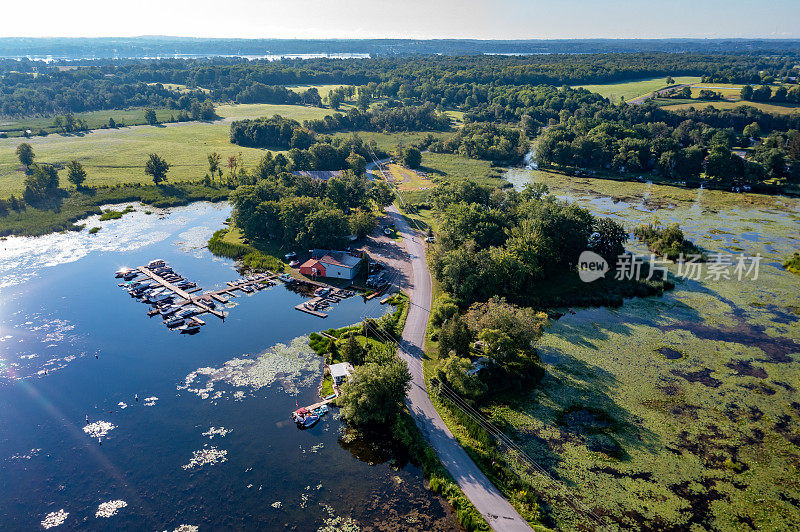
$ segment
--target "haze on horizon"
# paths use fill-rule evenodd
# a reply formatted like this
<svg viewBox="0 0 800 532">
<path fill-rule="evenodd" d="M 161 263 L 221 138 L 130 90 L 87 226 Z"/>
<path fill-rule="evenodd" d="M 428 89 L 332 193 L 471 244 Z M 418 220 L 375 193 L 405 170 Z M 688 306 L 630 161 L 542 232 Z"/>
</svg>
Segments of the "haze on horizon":
<svg viewBox="0 0 800 532">
<path fill-rule="evenodd" d="M 702 0 L 674 0 L 665 3 L 642 0 L 563 0 L 558 2 L 537 0 L 448 0 L 430 1 L 408 0 L 402 4 L 385 0 L 311 0 L 290 2 L 283 0 L 229 0 L 223 3 L 206 0 L 143 0 L 114 4 L 104 0 L 31 0 L 3 5 L 7 23 L 0 37 L 124 37 L 150 35 L 198 37 L 311 39 L 349 38 L 418 38 L 535 39 L 610 38 L 800 38 L 800 3 L 796 0 Z"/>
</svg>

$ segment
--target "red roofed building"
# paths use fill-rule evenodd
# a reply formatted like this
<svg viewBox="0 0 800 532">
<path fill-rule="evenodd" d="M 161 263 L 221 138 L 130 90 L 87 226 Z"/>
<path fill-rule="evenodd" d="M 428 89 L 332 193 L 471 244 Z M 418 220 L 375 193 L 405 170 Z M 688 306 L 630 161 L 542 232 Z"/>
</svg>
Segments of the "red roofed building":
<svg viewBox="0 0 800 532">
<path fill-rule="evenodd" d="M 349 252 L 322 250 L 317 249 L 312 251 L 312 257 L 302 264 L 299 268 L 300 273 L 307 276 L 315 276 L 336 278 L 351 279 L 355 278 L 358 272 L 363 253 L 359 251 Z"/>
</svg>

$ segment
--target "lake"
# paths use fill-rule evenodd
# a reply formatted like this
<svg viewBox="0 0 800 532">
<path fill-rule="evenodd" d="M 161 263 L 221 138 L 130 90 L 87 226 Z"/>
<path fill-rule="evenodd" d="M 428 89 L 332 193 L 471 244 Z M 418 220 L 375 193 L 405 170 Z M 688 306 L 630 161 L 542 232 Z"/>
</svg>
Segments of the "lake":
<svg viewBox="0 0 800 532">
<path fill-rule="evenodd" d="M 103 228 L 95 235 L 82 232 L 0 240 L 0 521 L 4 530 L 31 530 L 61 523 L 58 530 L 87 529 L 173 530 L 183 525 L 205 529 L 315 529 L 326 524 L 425 530 L 458 530 L 450 507 L 424 489 L 421 471 L 377 442 L 351 441 L 344 434 L 335 409 L 310 430 L 299 431 L 288 417 L 293 409 L 316 401 L 324 362 L 307 348 L 305 338 L 310 332 L 351 324 L 387 311 L 377 302 L 354 297 L 335 305 L 325 321 L 293 309 L 305 298 L 280 285 L 232 300 L 225 322 L 209 315 L 199 335 L 180 335 L 146 314 L 147 307 L 119 288 L 112 272 L 123 266 L 139 266 L 154 258 L 164 258 L 178 272 L 208 291 L 239 277 L 233 261 L 214 257 L 203 246 L 230 214 L 230 206 L 203 202 L 166 210 L 140 208 L 118 220 L 100 222 L 94 215 L 85 224 Z"/>
</svg>

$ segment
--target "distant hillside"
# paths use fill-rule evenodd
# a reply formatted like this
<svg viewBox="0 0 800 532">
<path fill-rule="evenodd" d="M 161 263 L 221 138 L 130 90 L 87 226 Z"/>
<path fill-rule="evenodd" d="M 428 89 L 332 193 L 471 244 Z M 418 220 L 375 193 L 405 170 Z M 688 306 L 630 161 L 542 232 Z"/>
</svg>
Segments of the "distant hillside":
<svg viewBox="0 0 800 532">
<path fill-rule="evenodd" d="M 310 54 L 369 54 L 378 56 L 393 55 L 424 54 L 472 55 L 481 54 L 605 53 L 610 52 L 696 52 L 705 53 L 767 51 L 800 51 L 800 40 L 694 39 L 657 39 L 649 40 L 633 39 L 543 40 L 465 40 L 445 39 L 437 40 L 379 39 L 288 40 L 282 39 L 211 39 L 161 36 L 143 36 L 126 38 L 0 38 L 0 57 L 50 56 L 65 59 L 88 58 L 133 58 L 182 55 L 197 56 Z"/>
</svg>

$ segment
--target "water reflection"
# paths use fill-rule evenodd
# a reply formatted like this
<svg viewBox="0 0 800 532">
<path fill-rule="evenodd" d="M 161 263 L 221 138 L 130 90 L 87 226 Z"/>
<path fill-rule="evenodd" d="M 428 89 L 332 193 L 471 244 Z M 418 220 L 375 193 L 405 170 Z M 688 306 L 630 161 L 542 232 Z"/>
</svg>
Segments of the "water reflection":
<svg viewBox="0 0 800 532">
<path fill-rule="evenodd" d="M 163 258 L 202 287 L 212 290 L 237 275 L 232 261 L 213 258 L 201 244 L 230 215 L 230 206 L 200 203 L 147 215 L 142 207 L 118 220 L 88 219 L 87 227 L 103 227 L 93 236 L 84 231 L 36 238 L 9 238 L 0 243 L 0 409 L 4 431 L 0 443 L 0 521 L 5 529 L 35 529 L 41 527 L 92 528 L 107 520 L 116 529 L 170 530 L 264 528 L 316 529 L 332 518 L 378 526 L 391 516 L 413 516 L 418 529 L 457 529 L 451 511 L 423 488 L 421 472 L 412 466 L 367 465 L 338 444 L 340 422 L 331 414 L 310 430 L 298 431 L 288 416 L 297 405 L 315 402 L 323 364 L 304 344 L 308 332 L 346 325 L 386 312 L 378 302 L 351 298 L 338 303 L 325 321 L 293 309 L 307 297 L 279 287 L 236 299 L 237 308 L 225 321 L 210 319 L 199 335 L 175 335 L 145 313 L 142 305 L 122 295 L 111 273 L 122 266 L 142 264 L 155 257 Z M 200 400 L 196 392 L 207 388 L 208 400 Z"/>
</svg>

